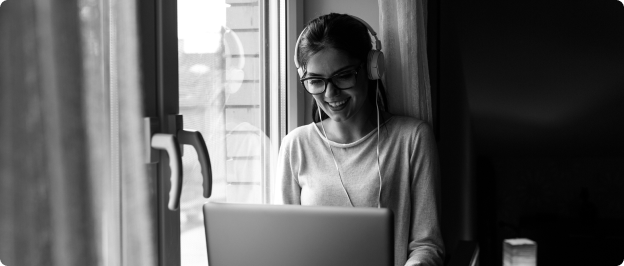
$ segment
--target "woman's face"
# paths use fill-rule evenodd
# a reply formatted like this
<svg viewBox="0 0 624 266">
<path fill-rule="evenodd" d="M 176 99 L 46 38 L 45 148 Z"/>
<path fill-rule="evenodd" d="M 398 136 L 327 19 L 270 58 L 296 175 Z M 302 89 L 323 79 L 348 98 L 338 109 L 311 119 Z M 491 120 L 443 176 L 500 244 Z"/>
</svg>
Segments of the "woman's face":
<svg viewBox="0 0 624 266">
<path fill-rule="evenodd" d="M 338 89 L 332 82 L 328 82 L 325 92 L 321 94 L 313 95 L 317 104 L 332 120 L 337 122 L 352 121 L 365 121 L 367 114 L 363 111 L 367 102 L 368 81 L 365 71 L 365 66 L 360 68 L 361 63 L 359 60 L 350 58 L 347 54 L 333 48 L 326 48 L 310 57 L 307 63 L 307 73 L 305 77 L 315 77 L 329 78 L 344 71 L 354 70 L 358 70 L 355 86 L 348 89 Z"/>
</svg>

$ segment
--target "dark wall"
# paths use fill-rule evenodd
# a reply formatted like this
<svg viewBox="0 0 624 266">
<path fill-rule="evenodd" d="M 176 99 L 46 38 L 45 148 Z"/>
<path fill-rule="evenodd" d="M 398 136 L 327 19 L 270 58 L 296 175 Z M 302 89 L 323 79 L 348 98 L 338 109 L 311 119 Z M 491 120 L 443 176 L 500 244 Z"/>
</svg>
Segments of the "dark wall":
<svg viewBox="0 0 624 266">
<path fill-rule="evenodd" d="M 458 44 L 456 31 L 452 22 L 444 17 L 449 15 L 440 11 L 449 10 L 448 2 L 441 1 L 437 2 L 433 1 L 429 3 L 430 12 L 428 28 L 429 46 L 429 53 L 436 52 L 438 54 L 429 56 L 431 69 L 433 98 L 436 102 L 434 106 L 436 120 L 434 121 L 436 126 L 441 170 L 442 200 L 442 220 L 441 225 L 447 252 L 447 260 L 451 256 L 459 240 L 475 240 L 477 236 L 476 203 L 476 188 L 473 165 L 473 145 L 467 89 L 465 85 L 464 72 L 461 62 L 461 55 Z M 439 12 L 435 13 L 436 8 Z"/>
<path fill-rule="evenodd" d="M 623 154 L 624 142 L 619 139 L 624 133 L 624 117 L 621 103 L 624 97 L 624 8 L 618 0 L 554 0 L 488 1 L 456 2 L 446 17 L 443 9 L 441 19 L 454 22 L 462 67 L 467 91 L 475 138 L 480 153 L 506 156 L 543 154 L 557 156 L 562 154 L 582 156 L 598 156 Z"/>
<path fill-rule="evenodd" d="M 624 235 L 616 224 L 624 224 L 624 199 L 618 193 L 624 192 L 624 122 L 624 28 L 624 7 L 618 0 L 581 0 L 477 1 L 440 0 L 428 2 L 435 19 L 429 21 L 429 32 L 436 32 L 435 49 L 429 48 L 437 56 L 432 66 L 436 69 L 433 87 L 436 91 L 443 186 L 443 228 L 449 250 L 457 239 L 479 239 L 483 265 L 502 265 L 502 238 L 528 237 L 538 241 L 538 265 L 600 265 L 618 265 L 624 258 Z"/>
<path fill-rule="evenodd" d="M 624 211 L 622 196 L 624 189 L 624 158 L 604 157 L 536 157 L 529 158 L 483 158 L 488 165 L 482 165 L 484 171 L 490 173 L 496 185 L 495 194 L 490 196 L 496 201 L 489 206 L 495 213 L 489 217 L 497 222 L 490 228 L 496 255 L 494 261 L 500 261 L 502 252 L 497 244 L 502 242 L 504 238 L 526 237 L 538 242 L 538 260 L 541 265 L 619 265 L 624 258 Z"/>
</svg>

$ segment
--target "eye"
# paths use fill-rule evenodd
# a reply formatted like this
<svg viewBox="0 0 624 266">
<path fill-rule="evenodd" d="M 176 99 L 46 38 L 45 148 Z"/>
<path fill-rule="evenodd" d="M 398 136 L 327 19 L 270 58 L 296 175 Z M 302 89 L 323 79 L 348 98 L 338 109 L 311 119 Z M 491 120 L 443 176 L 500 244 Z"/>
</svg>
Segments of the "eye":
<svg viewBox="0 0 624 266">
<path fill-rule="evenodd" d="M 315 85 L 322 85 L 324 83 L 323 80 L 319 79 L 311 79 L 307 80 L 307 82 L 309 85 L 317 86 Z"/>
<path fill-rule="evenodd" d="M 347 81 L 351 80 L 355 77 L 355 73 L 353 72 L 349 72 L 351 73 L 346 73 L 338 75 L 334 77 L 334 80 L 341 81 Z"/>
</svg>

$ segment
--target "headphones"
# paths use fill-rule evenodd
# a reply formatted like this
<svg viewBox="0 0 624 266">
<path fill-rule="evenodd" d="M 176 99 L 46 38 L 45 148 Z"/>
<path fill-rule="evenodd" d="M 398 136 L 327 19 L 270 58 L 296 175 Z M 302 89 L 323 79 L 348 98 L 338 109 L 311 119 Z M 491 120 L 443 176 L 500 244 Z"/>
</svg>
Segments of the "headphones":
<svg viewBox="0 0 624 266">
<path fill-rule="evenodd" d="M 357 20 L 367 27 L 368 30 L 375 40 L 375 49 L 369 51 L 367 58 L 367 71 L 369 80 L 378 80 L 382 78 L 384 74 L 385 70 L 384 57 L 382 50 L 381 52 L 382 46 L 381 41 L 377 38 L 377 34 L 370 25 L 360 18 L 352 15 L 347 15 Z M 305 71 L 298 61 L 298 54 L 299 46 L 303 33 L 306 31 L 307 27 L 301 32 L 296 42 L 294 53 L 294 62 L 298 72 L 299 78 L 303 78 Z"/>
</svg>

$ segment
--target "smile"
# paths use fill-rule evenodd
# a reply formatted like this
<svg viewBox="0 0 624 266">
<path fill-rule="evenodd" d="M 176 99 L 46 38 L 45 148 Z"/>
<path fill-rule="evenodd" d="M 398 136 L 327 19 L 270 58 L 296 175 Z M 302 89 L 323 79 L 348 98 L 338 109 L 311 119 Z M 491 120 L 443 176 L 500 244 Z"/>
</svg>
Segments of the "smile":
<svg viewBox="0 0 624 266">
<path fill-rule="evenodd" d="M 350 98 L 347 98 L 347 99 L 339 101 L 330 102 L 326 102 L 328 106 L 330 111 L 337 112 L 343 110 L 347 105 L 350 101 Z"/>
<path fill-rule="evenodd" d="M 345 104 L 348 100 L 342 100 L 344 101 L 334 102 L 328 102 L 328 106 L 329 105 L 332 107 L 336 108 L 341 106 Z"/>
</svg>

